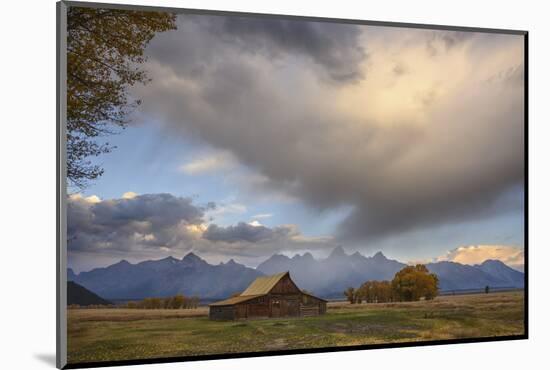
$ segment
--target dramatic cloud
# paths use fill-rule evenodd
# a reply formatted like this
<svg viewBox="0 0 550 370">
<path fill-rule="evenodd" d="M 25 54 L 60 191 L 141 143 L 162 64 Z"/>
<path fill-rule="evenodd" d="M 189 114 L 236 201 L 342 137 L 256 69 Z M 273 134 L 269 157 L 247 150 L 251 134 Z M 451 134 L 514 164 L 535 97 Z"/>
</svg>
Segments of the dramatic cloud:
<svg viewBox="0 0 550 370">
<path fill-rule="evenodd" d="M 169 61 L 171 67 L 176 67 L 178 71 L 197 74 L 207 73 L 210 64 L 223 61 L 220 56 L 225 57 L 228 51 L 240 54 L 244 53 L 246 58 L 254 58 L 259 54 L 276 63 L 295 58 L 302 59 L 309 63 L 311 68 L 319 72 L 319 76 L 333 82 L 348 82 L 360 79 L 364 76 L 361 67 L 367 56 L 360 42 L 361 31 L 360 26 L 329 23 L 307 22 L 299 20 L 264 19 L 234 16 L 180 15 L 178 21 L 178 32 L 165 33 L 157 36 L 163 40 L 152 43 L 148 51 L 154 55 L 161 55 Z"/>
<path fill-rule="evenodd" d="M 451 49 L 458 46 L 463 42 L 467 40 L 476 34 L 471 32 L 451 31 L 439 31 L 435 32 L 432 32 L 430 37 L 428 37 L 426 45 L 428 51 L 433 57 L 440 53 L 449 51 Z"/>
<path fill-rule="evenodd" d="M 252 53 L 262 52 L 270 56 L 276 57 L 280 54 L 302 55 L 324 68 L 331 79 L 338 81 L 352 81 L 362 77 L 360 64 L 366 57 L 365 51 L 359 42 L 360 28 L 356 26 L 331 23 L 309 22 L 294 20 L 265 19 L 237 17 L 221 17 L 219 22 L 211 22 L 212 31 L 226 40 L 230 39 L 240 47 Z"/>
<path fill-rule="evenodd" d="M 272 229 L 259 224 L 260 223 L 248 223 L 240 222 L 235 226 L 221 227 L 214 224 L 210 225 L 203 235 L 204 238 L 211 241 L 224 241 L 229 243 L 242 242 L 257 243 L 271 241 L 297 235 L 297 230 L 289 226 L 281 226 Z"/>
<path fill-rule="evenodd" d="M 436 259 L 436 261 L 449 261 L 472 265 L 479 264 L 489 259 L 498 260 L 520 271 L 523 271 L 524 261 L 524 249 L 511 246 L 495 245 L 475 245 L 473 246 L 462 246 L 448 252 L 447 254 Z"/>
<path fill-rule="evenodd" d="M 264 260 L 268 256 L 277 253 L 294 254 L 298 252 L 323 251 L 335 248 L 336 242 L 332 236 L 311 236 L 303 235 L 297 225 L 290 224 L 273 227 L 265 226 L 256 221 L 248 223 L 240 222 L 235 225 L 230 225 L 225 227 L 214 224 L 209 225 L 200 238 L 194 245 L 201 255 L 207 256 L 214 260 L 219 260 L 220 258 L 237 257 L 239 261 L 253 266 Z"/>
<path fill-rule="evenodd" d="M 191 238 L 192 230 L 187 230 L 190 227 L 202 224 L 205 208 L 193 205 L 191 199 L 176 197 L 169 194 L 156 194 L 134 195 L 129 198 L 127 192 L 122 199 L 101 200 L 90 197 L 86 198 L 76 195 L 69 198 L 67 211 L 68 229 L 68 248 L 69 252 L 83 251 L 93 253 L 107 253 L 130 251 L 137 253 L 148 249 L 154 252 L 161 248 L 173 247 Z"/>
<path fill-rule="evenodd" d="M 225 227 L 206 223 L 206 214 L 216 209 L 212 203 L 202 206 L 194 205 L 191 198 L 178 197 L 168 194 L 146 194 L 142 195 L 125 193 L 121 199 L 102 200 L 95 196 L 85 197 L 79 194 L 71 195 L 68 200 L 68 251 L 72 267 L 78 270 L 98 267 L 98 263 L 106 265 L 117 262 L 121 259 L 127 259 L 135 262 L 148 259 L 171 255 L 181 257 L 189 251 L 195 251 L 212 261 L 220 261 L 239 256 L 242 262 L 257 263 L 257 259 L 283 250 L 292 251 L 313 250 L 332 245 L 332 237 L 308 237 L 301 234 L 296 225 L 285 225 L 269 228 L 258 223 L 239 223 Z"/>
<path fill-rule="evenodd" d="M 143 113 L 160 123 L 171 134 L 194 139 L 228 152 L 276 189 L 317 209 L 353 208 L 338 230 L 340 238 L 359 239 L 378 238 L 451 222 L 480 219 L 523 210 L 524 137 L 523 40 L 521 36 L 372 27 L 324 23 L 213 17 L 181 16 L 178 31 L 161 34 L 152 41 L 147 68 L 153 80 L 149 85 L 133 92 L 143 100 Z"/>
</svg>

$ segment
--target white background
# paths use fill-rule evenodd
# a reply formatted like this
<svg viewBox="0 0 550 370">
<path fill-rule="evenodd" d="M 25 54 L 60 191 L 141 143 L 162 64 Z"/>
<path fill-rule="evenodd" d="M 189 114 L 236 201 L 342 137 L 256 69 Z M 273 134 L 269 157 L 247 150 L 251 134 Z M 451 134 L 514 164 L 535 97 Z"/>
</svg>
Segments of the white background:
<svg viewBox="0 0 550 370">
<path fill-rule="evenodd" d="M 0 182 L 0 270 L 1 284 L 0 367 L 8 369 L 21 368 L 28 369 L 53 368 L 55 363 L 55 39 L 55 4 L 54 0 L 18 1 L 3 1 L 1 16 L 2 20 L 1 69 L 0 161 L 2 178 Z M 127 0 L 135 4 L 287 14 L 497 28 L 525 29 L 530 31 L 529 75 L 530 119 L 529 253 L 530 261 L 530 340 L 519 341 L 346 352 L 141 366 L 134 369 L 255 369 L 308 368 L 312 369 L 361 368 L 463 369 L 496 368 L 502 369 L 541 368 L 548 366 L 549 326 L 550 291 L 548 273 L 550 243 L 546 218 L 549 200 L 550 179 L 547 161 L 550 133 L 548 124 L 550 47 L 548 12 L 543 1 L 468 1 L 464 0 L 432 1 L 318 1 L 276 0 L 269 1 L 235 0 L 227 1 Z"/>
</svg>

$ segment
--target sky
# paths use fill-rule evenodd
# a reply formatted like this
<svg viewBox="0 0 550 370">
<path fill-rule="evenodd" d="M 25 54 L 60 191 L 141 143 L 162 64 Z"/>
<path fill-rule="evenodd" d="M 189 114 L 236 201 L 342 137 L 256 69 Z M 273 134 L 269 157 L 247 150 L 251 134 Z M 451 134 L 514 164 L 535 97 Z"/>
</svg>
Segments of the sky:
<svg viewBox="0 0 550 370">
<path fill-rule="evenodd" d="M 520 271 L 523 267 L 524 159 L 523 36 L 229 16 L 179 15 L 177 30 L 157 34 L 145 50 L 148 60 L 142 66 L 152 81 L 132 88 L 129 94 L 143 102 L 131 115 L 129 128 L 103 139 L 116 146 L 114 152 L 92 159 L 106 170 L 103 176 L 82 190 L 72 190 L 68 201 L 69 267 L 79 272 L 125 260 L 135 262 L 172 256 L 180 258 L 192 251 L 213 264 L 232 259 L 253 267 L 275 253 L 292 255 L 309 251 L 321 259 L 337 246 L 369 255 L 382 251 L 386 256 L 405 262 L 446 260 L 474 264 L 489 258 L 499 259 Z"/>
</svg>

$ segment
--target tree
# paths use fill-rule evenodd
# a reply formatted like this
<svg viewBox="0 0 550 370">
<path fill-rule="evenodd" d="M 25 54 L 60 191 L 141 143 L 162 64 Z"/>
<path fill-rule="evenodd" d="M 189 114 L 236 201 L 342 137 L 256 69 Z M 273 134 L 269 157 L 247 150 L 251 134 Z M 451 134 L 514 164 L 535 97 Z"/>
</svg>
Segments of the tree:
<svg viewBox="0 0 550 370">
<path fill-rule="evenodd" d="M 362 303 L 363 297 L 363 296 L 360 290 L 356 288 L 354 297 L 355 303 L 360 304 Z"/>
<path fill-rule="evenodd" d="M 392 287 L 389 281 L 365 281 L 358 289 L 361 297 L 368 303 L 379 303 L 388 302 L 393 300 L 393 296 Z"/>
<path fill-rule="evenodd" d="M 182 308 L 185 298 L 183 295 L 179 294 L 171 298 L 171 306 L 170 308 L 174 309 L 178 309 Z"/>
<path fill-rule="evenodd" d="M 200 298 L 197 296 L 192 296 L 191 299 L 191 307 L 189 308 L 197 308 L 200 302 Z"/>
<path fill-rule="evenodd" d="M 416 301 L 423 297 L 427 300 L 430 300 L 436 297 L 438 293 L 438 279 L 436 275 L 429 272 L 425 266 L 421 264 L 417 264 L 416 266 L 408 266 L 396 273 L 391 285 L 393 292 L 398 299 L 404 301 Z"/>
<path fill-rule="evenodd" d="M 344 294 L 349 302 L 354 305 L 356 297 L 355 294 L 355 289 L 352 287 L 348 287 L 344 292 Z"/>
<path fill-rule="evenodd" d="M 488 294 L 490 289 L 489 286 L 486 286 L 485 289 L 485 293 Z"/>
<path fill-rule="evenodd" d="M 176 15 L 165 12 L 159 12 L 90 8 L 70 6 L 67 15 L 67 177 L 71 185 L 81 188 L 85 187 L 89 181 L 95 179 L 103 174 L 103 168 L 92 163 L 88 158 L 110 152 L 114 148 L 108 143 L 98 143 L 97 138 L 113 134 L 127 125 L 127 113 L 140 104 L 140 100 L 132 100 L 128 95 L 127 88 L 137 83 L 145 83 L 149 81 L 146 72 L 139 69 L 139 65 L 145 62 L 144 49 L 157 32 L 161 32 L 176 28 Z"/>
</svg>

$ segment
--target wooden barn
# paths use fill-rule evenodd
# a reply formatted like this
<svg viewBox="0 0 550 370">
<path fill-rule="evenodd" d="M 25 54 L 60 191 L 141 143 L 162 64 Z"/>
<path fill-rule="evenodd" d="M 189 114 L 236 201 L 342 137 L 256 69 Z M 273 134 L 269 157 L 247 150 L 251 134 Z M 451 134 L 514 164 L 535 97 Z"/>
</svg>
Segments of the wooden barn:
<svg viewBox="0 0 550 370">
<path fill-rule="evenodd" d="M 318 315 L 326 313 L 326 305 L 327 301 L 304 292 L 300 290 L 290 277 L 289 271 L 279 274 L 268 276 L 262 276 L 253 281 L 249 287 L 238 296 L 221 301 L 213 303 L 209 305 L 209 318 L 216 320 L 232 320 L 252 318 L 273 317 L 289 317 L 312 316 Z"/>
</svg>

